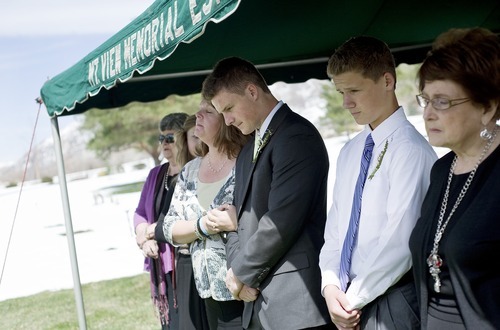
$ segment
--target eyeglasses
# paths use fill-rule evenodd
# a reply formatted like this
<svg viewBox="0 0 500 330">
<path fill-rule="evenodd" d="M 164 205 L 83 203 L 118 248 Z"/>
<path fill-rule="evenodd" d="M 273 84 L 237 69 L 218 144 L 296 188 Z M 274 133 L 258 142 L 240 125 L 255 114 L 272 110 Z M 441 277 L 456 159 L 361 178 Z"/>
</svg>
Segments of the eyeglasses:
<svg viewBox="0 0 500 330">
<path fill-rule="evenodd" d="M 163 144 L 161 143 L 166 142 L 168 144 L 174 143 L 175 139 L 174 138 L 174 134 L 170 133 L 165 135 L 160 134 L 158 139 L 160 144 Z"/>
<path fill-rule="evenodd" d="M 420 95 L 416 95 L 416 99 L 419 106 L 425 109 L 428 105 L 430 102 L 435 110 L 445 110 L 456 105 L 457 105 L 470 101 L 470 98 L 466 98 L 452 99 L 452 100 L 442 97 L 437 97 L 432 99 L 428 99 L 421 94 Z"/>
</svg>

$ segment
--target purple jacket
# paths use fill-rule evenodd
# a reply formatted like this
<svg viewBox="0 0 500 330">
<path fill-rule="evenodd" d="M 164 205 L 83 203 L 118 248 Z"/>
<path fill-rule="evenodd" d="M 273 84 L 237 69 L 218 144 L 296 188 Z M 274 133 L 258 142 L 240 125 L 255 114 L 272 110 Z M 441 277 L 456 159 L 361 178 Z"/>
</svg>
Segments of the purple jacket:
<svg viewBox="0 0 500 330">
<path fill-rule="evenodd" d="M 155 198 L 157 194 L 155 191 L 157 180 L 164 181 L 164 176 L 159 174 L 165 171 L 160 171 L 164 165 L 168 167 L 168 163 L 165 164 L 159 165 L 150 170 L 142 190 L 139 202 L 134 215 L 134 229 L 141 223 L 146 223 L 151 224 L 157 221 L 156 217 L 158 216 L 155 211 Z M 165 274 L 172 271 L 172 248 L 170 244 L 166 243 L 158 242 L 160 258 L 162 259 L 163 270 Z M 145 264 L 144 269 L 150 272 L 150 266 L 151 258 L 145 258 Z M 160 189 L 163 189 L 164 185 L 160 184 Z"/>
</svg>

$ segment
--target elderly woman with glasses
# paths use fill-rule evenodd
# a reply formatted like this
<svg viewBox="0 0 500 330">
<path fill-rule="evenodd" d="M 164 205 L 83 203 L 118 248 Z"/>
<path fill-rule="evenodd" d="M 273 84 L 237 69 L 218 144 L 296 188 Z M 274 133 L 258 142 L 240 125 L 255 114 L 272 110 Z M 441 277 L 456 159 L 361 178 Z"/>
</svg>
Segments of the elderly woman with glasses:
<svg viewBox="0 0 500 330">
<path fill-rule="evenodd" d="M 189 115 L 185 113 L 171 113 L 162 118 L 159 125 L 159 142 L 163 158 L 167 161 L 151 169 L 142 190 L 139 203 L 134 214 L 134 224 L 137 244 L 145 256 L 145 270 L 150 272 L 151 284 L 151 295 L 163 329 L 179 329 L 177 312 L 174 301 L 174 286 L 172 281 L 174 265 L 173 248 L 170 244 L 162 243 L 150 238 L 147 233 L 148 224 L 156 223 L 160 218 L 162 219 L 168 210 L 175 184 L 175 178 L 183 167 L 176 162 L 177 150 L 175 143 L 174 133 L 182 130 L 184 123 Z M 159 258 L 151 258 L 146 256 L 153 251 L 159 254 Z"/>
<path fill-rule="evenodd" d="M 410 246 L 419 301 L 422 329 L 500 329 L 500 277 L 497 262 L 500 251 L 500 144 L 498 121 L 500 117 L 500 38 L 485 28 L 449 30 L 438 37 L 418 72 L 420 95 L 416 96 L 418 104 L 424 108 L 424 119 L 429 141 L 434 146 L 452 149 L 432 166 L 430 185 L 421 209 L 421 215 L 411 235 Z"/>
</svg>

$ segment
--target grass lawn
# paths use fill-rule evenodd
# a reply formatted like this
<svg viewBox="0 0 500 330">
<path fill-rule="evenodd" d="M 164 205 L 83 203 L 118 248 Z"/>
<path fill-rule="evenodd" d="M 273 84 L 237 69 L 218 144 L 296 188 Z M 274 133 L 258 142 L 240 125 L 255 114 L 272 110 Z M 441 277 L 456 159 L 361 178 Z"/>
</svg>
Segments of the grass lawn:
<svg viewBox="0 0 500 330">
<path fill-rule="evenodd" d="M 156 318 L 153 306 L 150 297 L 149 274 L 145 273 L 137 276 L 98 282 L 82 285 L 82 289 L 86 319 L 87 329 L 123 330 L 161 329 L 160 323 Z M 47 329 L 79 329 L 78 318 L 73 289 L 48 292 L 44 292 L 31 296 L 0 301 L 0 329 L 4 330 L 11 329 L 34 329 L 38 330 Z M 36 280 L 35 273 L 32 280 Z"/>
</svg>

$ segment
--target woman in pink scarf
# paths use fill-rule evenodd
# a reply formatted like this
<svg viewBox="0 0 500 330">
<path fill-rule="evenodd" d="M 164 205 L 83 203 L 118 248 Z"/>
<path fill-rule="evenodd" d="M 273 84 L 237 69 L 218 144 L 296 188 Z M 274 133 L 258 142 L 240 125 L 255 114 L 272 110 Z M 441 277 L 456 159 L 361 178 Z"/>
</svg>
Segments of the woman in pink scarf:
<svg viewBox="0 0 500 330">
<path fill-rule="evenodd" d="M 176 162 L 177 150 L 174 142 L 176 132 L 181 131 L 188 115 L 184 113 L 173 113 L 165 116 L 161 121 L 159 128 L 160 132 L 159 139 L 162 154 L 166 162 L 151 169 L 142 190 L 139 202 L 134 215 L 134 223 L 137 244 L 142 250 L 144 255 L 154 250 L 159 252 L 159 258 L 145 258 L 145 270 L 151 273 L 151 295 L 157 310 L 163 329 L 179 329 L 179 322 L 175 298 L 174 285 L 175 281 L 174 272 L 175 264 L 174 249 L 170 244 L 158 242 L 147 237 L 146 232 L 148 225 L 154 223 L 163 218 L 169 207 L 175 184 L 175 179 L 182 166 Z"/>
</svg>

